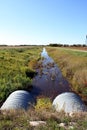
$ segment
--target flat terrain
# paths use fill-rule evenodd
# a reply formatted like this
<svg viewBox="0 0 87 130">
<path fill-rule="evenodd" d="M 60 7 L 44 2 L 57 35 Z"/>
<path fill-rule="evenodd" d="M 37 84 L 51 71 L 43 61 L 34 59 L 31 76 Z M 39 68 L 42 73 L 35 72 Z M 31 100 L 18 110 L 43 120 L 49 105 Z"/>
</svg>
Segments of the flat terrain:
<svg viewBox="0 0 87 130">
<path fill-rule="evenodd" d="M 44 98 L 40 99 L 37 99 L 37 104 L 27 111 L 22 110 L 16 111 L 12 110 L 8 112 L 6 111 L 0 111 L 0 129 L 3 130 L 72 130 L 87 130 L 87 112 L 83 113 L 78 113 L 71 115 L 71 116 L 62 112 L 59 113 L 55 111 L 52 107 L 52 103 L 50 99 Z M 29 90 L 30 92 L 31 87 L 32 77 L 35 73 L 35 68 L 39 59 L 40 59 L 40 54 L 42 50 L 42 46 L 33 46 L 27 47 L 24 46 L 20 47 L 4 47 L 6 48 L 1 47 L 0 54 L 0 101 L 1 103 L 7 98 L 9 94 L 16 90 L 21 89 Z M 54 47 L 46 47 L 49 56 L 52 57 L 60 69 L 63 75 L 68 81 L 71 85 L 72 90 L 80 95 L 85 103 L 86 105 L 87 101 L 87 54 L 86 52 L 78 51 L 74 51 L 70 49 Z M 45 125 L 40 125 L 35 127 L 30 125 L 30 121 L 45 121 Z"/>
<path fill-rule="evenodd" d="M 87 47 L 61 47 L 61 49 L 64 49 L 69 50 L 70 49 L 72 51 L 76 51 L 87 52 Z"/>
<path fill-rule="evenodd" d="M 69 47 L 69 48 L 78 50 L 82 50 L 87 51 L 87 47 Z"/>
</svg>

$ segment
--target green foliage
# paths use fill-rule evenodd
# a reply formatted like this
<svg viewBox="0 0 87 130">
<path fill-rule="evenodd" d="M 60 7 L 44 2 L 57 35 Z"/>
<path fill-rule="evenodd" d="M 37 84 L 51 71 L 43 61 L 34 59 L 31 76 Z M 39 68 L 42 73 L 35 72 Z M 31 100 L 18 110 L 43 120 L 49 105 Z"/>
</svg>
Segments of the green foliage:
<svg viewBox="0 0 87 130">
<path fill-rule="evenodd" d="M 4 48 L 0 49 L 0 103 L 1 103 L 7 98 L 9 94 L 16 90 L 21 89 L 27 90 L 26 89 L 30 91 L 31 89 L 31 85 L 32 79 L 35 75 L 35 71 L 34 71 L 32 66 L 32 70 L 30 67 L 29 69 L 29 62 L 33 60 L 34 59 L 38 60 L 39 54 L 41 50 L 42 49 L 38 47 L 34 48 L 36 47 L 31 47 L 25 48 L 27 47 L 16 48 L 18 47 L 14 48 L 10 48 L 6 47 L 8 48 L 2 49 Z"/>
<path fill-rule="evenodd" d="M 51 108 L 52 106 L 51 100 L 48 98 L 39 98 L 38 100 L 37 98 L 37 103 L 35 107 L 36 110 L 40 110 L 47 109 Z"/>
<path fill-rule="evenodd" d="M 87 47 L 87 45 L 85 44 L 75 44 L 71 45 L 67 44 L 55 43 L 51 43 L 47 46 L 54 47 Z"/>
<path fill-rule="evenodd" d="M 52 44 L 49 44 L 49 46 L 54 47 L 62 47 L 63 45 L 64 44 L 60 44 L 54 43 L 55 44 L 50 43 Z"/>
</svg>

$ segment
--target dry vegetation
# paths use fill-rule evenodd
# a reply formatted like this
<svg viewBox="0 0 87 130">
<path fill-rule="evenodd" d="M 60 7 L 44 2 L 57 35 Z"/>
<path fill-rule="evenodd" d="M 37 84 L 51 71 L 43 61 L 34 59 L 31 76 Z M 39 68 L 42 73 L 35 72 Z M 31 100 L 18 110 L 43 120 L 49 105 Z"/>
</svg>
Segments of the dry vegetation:
<svg viewBox="0 0 87 130">
<path fill-rule="evenodd" d="M 63 75 L 68 81 L 71 85 L 72 92 L 73 91 L 74 91 L 80 95 L 87 104 L 87 52 L 82 52 L 68 49 L 64 48 L 52 47 L 48 47 L 47 49 L 48 53 L 54 60 L 61 70 Z"/>
<path fill-rule="evenodd" d="M 22 110 L 18 110 L 16 111 L 12 110 L 8 112 L 6 111 L 0 111 L 0 130 L 87 130 L 87 112 L 74 114 L 73 116 L 69 116 L 69 115 L 62 112 L 59 113 L 54 111 L 52 107 L 52 102 L 48 99 L 43 99 L 43 98 L 37 100 L 37 105 L 32 108 L 26 111 Z M 0 72 L 1 76 L 0 83 L 0 100 L 3 101 L 7 96 L 10 92 L 8 90 L 14 91 L 18 86 L 19 83 L 19 89 L 24 89 L 23 86 L 25 82 L 25 87 L 28 80 L 29 84 L 32 80 L 30 76 L 28 75 L 33 72 L 31 71 L 35 71 L 34 68 L 36 63 L 39 58 L 40 53 L 42 49 L 42 47 L 38 48 L 39 47 L 22 48 L 24 47 L 21 48 L 12 48 L 6 49 L 8 48 L 3 49 L 3 47 L 0 51 L 0 68 L 1 66 Z M 60 68 L 63 74 L 67 79 L 70 83 L 72 87 L 72 90 L 78 93 L 83 99 L 85 102 L 87 99 L 87 53 L 71 51 L 60 48 L 57 48 L 47 47 L 48 54 L 53 58 Z M 44 121 L 47 123 L 45 124 L 34 127 L 30 125 L 30 121 Z M 19 81 L 17 85 L 15 81 Z M 12 82 L 13 80 L 14 78 L 14 82 Z M 18 75 L 20 76 L 15 76 Z"/>
<path fill-rule="evenodd" d="M 48 108 L 47 110 L 47 107 L 43 109 L 29 109 L 28 111 L 20 110 L 14 111 L 12 110 L 8 112 L 5 111 L 1 112 L 0 117 L 0 129 L 3 130 L 87 130 L 87 113 L 78 113 L 72 116 L 72 117 L 67 114 L 63 113 L 65 112 L 59 112 L 61 113 L 55 112 L 52 108 Z M 36 126 L 32 126 L 30 125 L 30 121 L 44 121 L 45 123 L 46 124 Z"/>
</svg>

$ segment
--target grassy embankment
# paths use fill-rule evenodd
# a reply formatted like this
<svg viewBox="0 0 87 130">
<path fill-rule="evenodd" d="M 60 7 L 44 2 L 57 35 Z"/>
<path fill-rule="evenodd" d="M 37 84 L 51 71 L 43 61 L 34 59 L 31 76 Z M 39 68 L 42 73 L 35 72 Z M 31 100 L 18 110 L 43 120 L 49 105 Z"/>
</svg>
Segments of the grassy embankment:
<svg viewBox="0 0 87 130">
<path fill-rule="evenodd" d="M 86 103 L 87 103 L 87 52 L 77 51 L 75 51 L 71 49 L 62 48 L 54 47 L 47 47 L 48 54 L 52 57 L 61 70 L 64 77 L 68 80 L 71 85 L 72 92 L 73 91 L 74 91 L 79 94 Z"/>
<path fill-rule="evenodd" d="M 38 59 L 40 55 L 41 49 L 42 51 L 41 47 L 33 47 L 29 46 L 31 47 L 23 47 L 25 48 L 21 47 L 16 48 L 18 47 L 13 48 L 15 47 L 11 47 L 1 48 L 0 51 L 0 103 L 1 103 L 7 98 L 9 94 L 16 90 L 22 89 L 26 90 L 30 90 L 32 86 L 31 85 L 32 79 L 35 74 L 34 66 L 35 66 Z"/>
</svg>

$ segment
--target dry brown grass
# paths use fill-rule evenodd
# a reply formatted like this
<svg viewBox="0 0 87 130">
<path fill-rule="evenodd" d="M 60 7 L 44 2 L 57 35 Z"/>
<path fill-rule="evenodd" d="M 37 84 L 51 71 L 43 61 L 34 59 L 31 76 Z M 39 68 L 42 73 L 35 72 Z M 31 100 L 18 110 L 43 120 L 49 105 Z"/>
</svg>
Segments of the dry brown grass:
<svg viewBox="0 0 87 130">
<path fill-rule="evenodd" d="M 40 109 L 39 111 L 32 109 L 31 109 L 27 111 L 22 110 L 12 111 L 14 110 L 7 112 L 5 111 L 0 113 L 0 129 L 3 130 L 42 130 L 40 129 L 45 130 L 68 130 L 70 126 L 73 126 L 73 129 L 76 130 L 86 130 L 87 126 L 87 113 L 78 113 L 76 114 L 72 117 L 71 118 L 68 114 L 66 115 L 65 113 L 61 112 L 60 113 L 56 112 L 52 109 L 51 108 L 47 110 L 45 108 L 44 110 Z M 43 125 L 35 127 L 30 126 L 30 121 L 45 121 L 46 123 L 47 124 Z M 58 126 L 62 123 L 66 124 L 65 125 L 64 127 L 60 126 L 62 127 Z"/>
<path fill-rule="evenodd" d="M 66 78 L 71 85 L 72 87 L 71 89 L 80 95 L 87 104 L 87 52 L 73 51 L 68 49 L 68 50 L 63 48 L 62 50 L 62 48 L 54 47 L 47 47 L 48 54 L 52 57 L 57 64 L 61 70 L 64 77 L 66 77 Z"/>
</svg>

